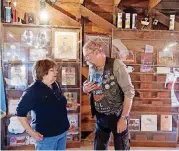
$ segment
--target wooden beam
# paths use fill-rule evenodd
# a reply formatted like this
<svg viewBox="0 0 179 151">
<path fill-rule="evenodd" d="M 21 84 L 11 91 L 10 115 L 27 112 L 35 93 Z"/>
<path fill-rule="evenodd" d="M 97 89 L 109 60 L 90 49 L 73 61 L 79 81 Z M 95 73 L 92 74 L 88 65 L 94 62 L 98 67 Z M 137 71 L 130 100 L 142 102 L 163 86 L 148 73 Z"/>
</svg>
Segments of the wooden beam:
<svg viewBox="0 0 179 151">
<path fill-rule="evenodd" d="M 118 6 L 121 1 L 122 0 L 114 0 L 114 5 L 117 6 Z"/>
<path fill-rule="evenodd" d="M 47 3 L 46 4 L 46 8 L 49 15 L 51 17 L 60 22 L 63 22 L 64 25 L 73 26 L 80 26 L 80 23 L 73 19 L 67 15 L 52 7 Z"/>
<path fill-rule="evenodd" d="M 84 2 L 84 0 L 80 0 L 80 4 L 83 4 Z"/>
<path fill-rule="evenodd" d="M 121 2 L 119 6 L 124 7 L 128 7 L 132 6 L 139 7 L 148 7 L 148 0 L 125 0 L 121 1 Z"/>
<path fill-rule="evenodd" d="M 172 9 L 179 10 L 179 1 L 171 2 L 163 2 L 163 1 L 154 8 L 156 9 L 169 10 L 174 10 Z"/>
<path fill-rule="evenodd" d="M 149 0 L 149 8 L 152 9 L 159 3 L 162 1 L 160 0 Z"/>
<path fill-rule="evenodd" d="M 155 18 L 156 19 L 161 23 L 166 26 L 169 27 L 169 21 L 170 21 L 169 17 L 163 14 L 158 11 L 153 9 L 152 12 L 154 14 Z M 175 21 L 175 30 L 178 31 L 179 31 L 179 23 Z"/>
<path fill-rule="evenodd" d="M 57 5 L 55 5 L 49 1 L 46 0 L 46 3 L 50 5 L 52 7 L 66 15 L 72 19 L 76 20 L 76 16 L 73 15 L 67 11 Z"/>
<path fill-rule="evenodd" d="M 88 19 L 100 27 L 106 29 L 110 31 L 112 31 L 113 28 L 116 29 L 116 26 L 115 26 L 104 19 L 96 14 L 85 7 L 81 5 L 80 7 L 81 15 L 86 18 Z"/>
</svg>

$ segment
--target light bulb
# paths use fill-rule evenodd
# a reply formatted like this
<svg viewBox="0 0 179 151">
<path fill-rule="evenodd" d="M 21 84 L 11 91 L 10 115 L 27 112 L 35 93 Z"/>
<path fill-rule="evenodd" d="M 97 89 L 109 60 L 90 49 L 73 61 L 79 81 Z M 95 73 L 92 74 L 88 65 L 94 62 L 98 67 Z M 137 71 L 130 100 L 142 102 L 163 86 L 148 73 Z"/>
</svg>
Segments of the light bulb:
<svg viewBox="0 0 179 151">
<path fill-rule="evenodd" d="M 40 13 L 40 20 L 42 21 L 46 21 L 44 22 L 48 21 L 48 14 L 46 10 L 42 10 Z"/>
</svg>

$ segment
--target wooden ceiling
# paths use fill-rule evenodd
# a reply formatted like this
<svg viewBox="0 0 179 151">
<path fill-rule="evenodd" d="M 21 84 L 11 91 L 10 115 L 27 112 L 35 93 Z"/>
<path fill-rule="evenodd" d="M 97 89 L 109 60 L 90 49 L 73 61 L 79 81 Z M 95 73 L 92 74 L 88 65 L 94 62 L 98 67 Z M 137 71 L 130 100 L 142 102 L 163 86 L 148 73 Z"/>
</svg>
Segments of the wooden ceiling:
<svg viewBox="0 0 179 151">
<path fill-rule="evenodd" d="M 153 8 L 167 15 L 172 14 L 174 14 L 178 16 L 179 14 L 179 0 L 121 0 L 119 4 L 118 5 L 119 8 L 123 9 L 128 7 L 132 7 L 136 9 L 142 8 L 146 9 L 149 8 Z"/>
</svg>

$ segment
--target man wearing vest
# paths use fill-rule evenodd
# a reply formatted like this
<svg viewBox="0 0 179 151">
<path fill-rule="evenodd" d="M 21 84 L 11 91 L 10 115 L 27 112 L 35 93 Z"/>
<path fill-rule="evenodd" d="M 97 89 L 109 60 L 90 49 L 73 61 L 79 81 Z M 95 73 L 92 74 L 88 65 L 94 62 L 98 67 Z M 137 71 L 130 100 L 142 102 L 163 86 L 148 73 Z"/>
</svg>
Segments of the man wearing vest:
<svg viewBox="0 0 179 151">
<path fill-rule="evenodd" d="M 94 150 L 105 150 L 108 148 L 109 140 L 112 131 L 114 138 L 114 144 L 115 150 L 130 150 L 130 145 L 128 129 L 128 118 L 130 110 L 131 110 L 132 102 L 135 92 L 125 65 L 121 60 L 117 59 L 113 59 L 109 58 L 104 54 L 102 45 L 99 42 L 90 40 L 84 45 L 83 50 L 84 59 L 89 66 L 89 76 L 88 80 L 83 83 L 83 91 L 89 95 L 90 99 L 92 116 L 94 117 L 96 114 L 96 129 L 94 143 Z"/>
</svg>

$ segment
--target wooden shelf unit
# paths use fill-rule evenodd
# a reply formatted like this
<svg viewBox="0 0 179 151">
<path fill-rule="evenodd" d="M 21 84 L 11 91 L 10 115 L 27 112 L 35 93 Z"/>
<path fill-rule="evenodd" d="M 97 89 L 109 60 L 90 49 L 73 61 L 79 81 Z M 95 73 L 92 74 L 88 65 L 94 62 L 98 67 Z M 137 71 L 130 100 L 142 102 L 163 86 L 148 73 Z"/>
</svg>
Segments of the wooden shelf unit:
<svg viewBox="0 0 179 151">
<path fill-rule="evenodd" d="M 82 90 L 81 85 L 82 81 L 81 77 L 82 69 L 81 71 L 82 61 L 82 49 L 81 51 L 82 45 L 82 31 L 81 27 L 67 27 L 47 26 L 25 25 L 9 24 L 3 23 L 2 26 L 2 44 L 3 48 L 2 55 L 3 60 L 2 62 L 4 77 L 6 78 L 10 78 L 8 74 L 9 74 L 8 67 L 12 65 L 16 66 L 17 65 L 25 65 L 27 69 L 26 71 L 27 73 L 27 77 L 26 75 L 27 81 L 27 88 L 33 81 L 31 69 L 32 65 L 35 61 L 30 61 L 30 54 L 31 48 L 39 50 L 33 45 L 31 46 L 26 45 L 25 47 L 22 43 L 22 34 L 23 34 L 25 30 L 29 30 L 33 32 L 33 37 L 34 35 L 33 42 L 36 37 L 38 37 L 39 32 L 46 32 L 47 36 L 49 39 L 49 46 L 40 49 L 46 49 L 47 51 L 46 57 L 53 59 L 58 64 L 56 65 L 62 67 L 60 66 L 67 65 L 67 67 L 69 67 L 74 66 L 76 75 L 75 77 L 76 81 L 75 82 L 75 86 L 70 86 L 62 85 L 62 81 L 59 77 L 57 80 L 61 85 L 62 91 L 65 92 L 74 92 L 77 94 L 77 98 L 76 98 L 78 103 L 81 104 L 81 92 L 82 94 L 81 88 Z M 54 51 L 55 31 L 60 31 L 58 32 L 67 31 L 71 31 L 70 32 L 74 31 L 76 34 L 76 52 L 76 59 L 68 59 L 70 60 L 64 59 L 55 59 Z M 77 128 L 79 133 L 74 135 L 75 139 L 79 138 L 77 142 L 77 140 L 70 140 L 72 141 L 67 140 L 67 147 L 70 148 L 80 148 L 81 138 L 81 106 L 80 104 L 78 108 L 76 111 L 72 111 L 67 115 L 74 114 L 78 116 L 77 122 L 78 126 Z M 21 54 L 20 56 L 20 60 L 14 61 L 8 60 L 7 53 L 7 48 L 5 47 L 7 43 L 11 44 L 16 43 L 18 43 L 21 52 L 21 48 L 25 55 L 25 60 L 21 58 Z M 5 86 L 5 88 L 7 93 L 7 97 L 8 103 L 10 99 L 19 99 L 25 89 L 21 89 L 9 88 L 7 82 Z M 11 146 L 8 144 L 10 141 L 9 139 L 6 144 L 7 144 L 7 149 L 20 150 L 24 149 L 33 150 L 35 145 L 31 144 L 25 145 Z M 9 33 L 16 37 L 12 39 L 15 41 L 8 41 L 7 36 L 6 38 L 8 32 Z M 58 68 L 58 72 L 60 78 L 61 74 L 63 70 Z M 14 115 L 8 115 L 7 118 L 8 119 Z M 6 135 L 7 139 L 10 137 Z M 14 135 L 16 134 L 11 134 Z"/>
<path fill-rule="evenodd" d="M 165 81 L 167 74 L 165 73 L 157 73 L 157 67 L 169 67 L 171 71 L 175 68 L 179 68 L 179 63 L 174 65 L 169 64 L 167 65 L 159 64 L 158 59 L 159 55 L 159 51 L 162 51 L 165 47 L 171 43 L 179 40 L 179 32 L 171 31 L 163 31 L 161 32 L 157 31 L 141 30 L 143 31 L 137 30 L 132 30 L 114 29 L 112 35 L 112 39 L 119 39 L 125 47 L 129 50 L 135 50 L 135 57 L 134 62 L 130 62 L 124 61 L 127 67 L 132 66 L 134 70 L 130 73 L 131 79 L 135 89 L 136 94 L 134 98 L 132 109 L 130 115 L 130 119 L 139 119 L 140 123 L 139 124 L 140 130 L 130 130 L 131 141 L 131 145 L 134 146 L 157 147 L 176 147 L 179 134 L 178 133 L 179 123 L 178 125 L 179 105 L 174 107 L 171 103 L 172 99 L 171 97 L 171 91 L 168 87 L 164 88 Z M 147 116 L 153 115 L 157 116 L 157 131 L 141 131 L 141 123 L 143 122 L 141 117 L 144 115 L 149 115 Z M 161 115 L 171 115 L 172 119 L 172 131 L 161 131 L 159 126 L 161 121 Z M 150 65 L 146 64 L 142 64 L 141 59 L 141 55 L 145 53 L 145 45 L 149 45 L 153 46 L 153 53 L 152 62 Z M 141 66 L 143 65 L 151 66 L 152 68 L 151 72 L 141 72 Z M 179 93 L 179 88 L 174 90 L 175 93 Z M 178 78 L 175 84 L 179 84 Z M 175 51 L 174 47 L 171 51 Z M 145 86 L 149 88 L 141 88 Z"/>
</svg>

